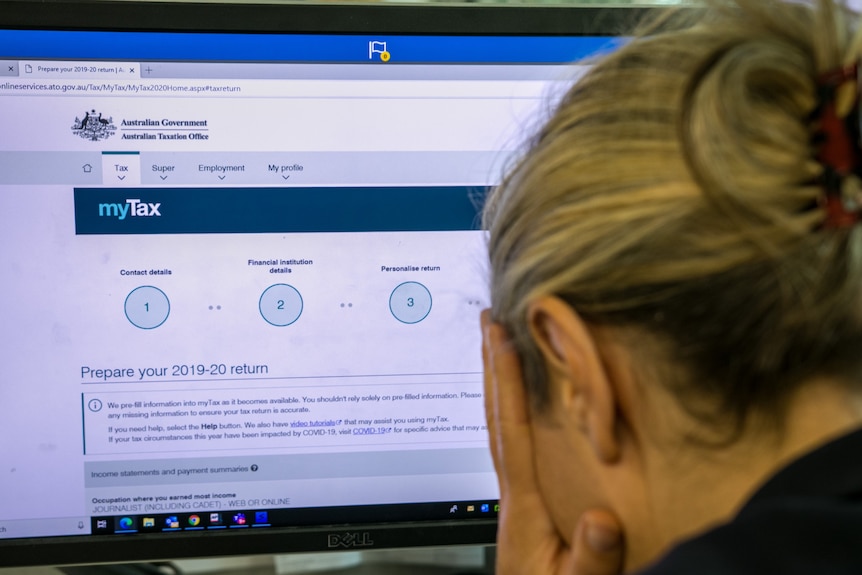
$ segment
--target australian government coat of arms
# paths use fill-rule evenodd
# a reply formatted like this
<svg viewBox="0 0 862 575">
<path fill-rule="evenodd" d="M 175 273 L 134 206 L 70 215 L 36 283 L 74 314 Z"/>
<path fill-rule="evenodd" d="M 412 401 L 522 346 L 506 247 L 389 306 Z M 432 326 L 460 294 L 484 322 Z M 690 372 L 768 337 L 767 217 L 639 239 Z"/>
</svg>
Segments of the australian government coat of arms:
<svg viewBox="0 0 862 575">
<path fill-rule="evenodd" d="M 83 119 L 76 117 L 75 122 L 71 128 L 73 133 L 84 139 L 94 141 L 99 141 L 104 140 L 114 135 L 117 129 L 111 117 L 105 118 L 95 110 L 85 112 Z"/>
</svg>

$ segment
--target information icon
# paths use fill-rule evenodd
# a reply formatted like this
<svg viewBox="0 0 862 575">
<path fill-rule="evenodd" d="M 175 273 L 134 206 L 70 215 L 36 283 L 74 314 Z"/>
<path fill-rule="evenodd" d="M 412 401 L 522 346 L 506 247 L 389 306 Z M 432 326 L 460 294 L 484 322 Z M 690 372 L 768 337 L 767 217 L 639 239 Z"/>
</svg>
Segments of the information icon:
<svg viewBox="0 0 862 575">
<path fill-rule="evenodd" d="M 259 301 L 259 310 L 265 321 L 274 326 L 281 327 L 293 324 L 301 315 L 303 308 L 303 300 L 297 289 L 287 284 L 276 284 L 267 288 L 262 294 Z"/>
<path fill-rule="evenodd" d="M 397 286 L 391 294 L 389 302 L 390 310 L 394 317 L 403 323 L 412 324 L 420 322 L 426 318 L 430 312 L 432 305 L 432 298 L 429 290 L 419 282 L 406 282 Z"/>
<path fill-rule="evenodd" d="M 166 321 L 170 312 L 170 303 L 165 293 L 161 290 L 152 286 L 140 286 L 129 293 L 124 303 L 125 314 L 130 323 L 141 329 L 153 329 L 158 327 Z"/>
</svg>

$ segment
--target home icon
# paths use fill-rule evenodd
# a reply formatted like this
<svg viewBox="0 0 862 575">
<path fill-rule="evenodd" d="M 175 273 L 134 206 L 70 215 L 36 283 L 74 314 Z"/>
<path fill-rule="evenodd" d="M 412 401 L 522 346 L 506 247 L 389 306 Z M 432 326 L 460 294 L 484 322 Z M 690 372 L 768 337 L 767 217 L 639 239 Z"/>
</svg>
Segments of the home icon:
<svg viewBox="0 0 862 575">
<path fill-rule="evenodd" d="M 84 173 L 91 173 L 93 169 L 92 165 L 88 164 L 86 164 L 82 166 Z"/>
</svg>

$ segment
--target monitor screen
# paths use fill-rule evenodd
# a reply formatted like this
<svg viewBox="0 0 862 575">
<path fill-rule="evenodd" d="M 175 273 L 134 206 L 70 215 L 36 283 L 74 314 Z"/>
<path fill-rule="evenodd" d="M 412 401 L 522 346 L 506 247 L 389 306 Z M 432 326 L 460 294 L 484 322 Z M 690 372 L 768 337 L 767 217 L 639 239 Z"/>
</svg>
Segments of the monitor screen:
<svg viewBox="0 0 862 575">
<path fill-rule="evenodd" d="M 615 10 L 479 8 L 28 2 L 0 2 L 0 314 L 2 321 L 0 408 L 0 566 L 125 561 L 209 555 L 493 542 L 498 496 L 483 413 L 479 313 L 488 303 L 484 242 L 479 216 L 485 192 L 578 69 L 569 63 L 612 47 L 623 16 Z"/>
</svg>

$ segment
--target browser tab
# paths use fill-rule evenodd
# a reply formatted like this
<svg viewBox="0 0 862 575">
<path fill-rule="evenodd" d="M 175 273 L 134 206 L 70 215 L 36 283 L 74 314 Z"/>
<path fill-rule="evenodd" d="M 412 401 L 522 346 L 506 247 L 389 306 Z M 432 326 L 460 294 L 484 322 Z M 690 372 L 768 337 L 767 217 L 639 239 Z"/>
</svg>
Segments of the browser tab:
<svg viewBox="0 0 862 575">
<path fill-rule="evenodd" d="M 137 77 L 138 64 L 134 62 L 63 61 L 44 61 L 40 60 L 23 63 L 24 72 L 27 76 L 35 78 L 72 79 L 121 78 Z"/>
</svg>

